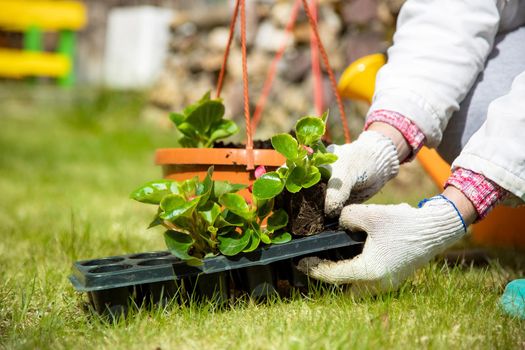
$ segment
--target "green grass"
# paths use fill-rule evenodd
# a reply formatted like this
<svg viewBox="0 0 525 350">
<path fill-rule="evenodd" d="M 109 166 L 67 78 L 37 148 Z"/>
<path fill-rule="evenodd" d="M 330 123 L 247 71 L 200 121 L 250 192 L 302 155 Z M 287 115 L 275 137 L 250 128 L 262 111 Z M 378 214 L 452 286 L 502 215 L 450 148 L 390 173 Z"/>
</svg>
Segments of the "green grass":
<svg viewBox="0 0 525 350">
<path fill-rule="evenodd" d="M 83 310 L 85 296 L 74 291 L 67 278 L 72 263 L 77 260 L 142 251 L 164 249 L 160 230 L 145 230 L 154 210 L 128 199 L 129 192 L 142 183 L 160 176 L 160 169 L 153 165 L 153 149 L 176 144 L 174 131 L 161 128 L 139 117 L 146 99 L 142 94 L 84 90 L 65 91 L 48 87 L 35 86 L 30 89 L 16 85 L 0 86 L 0 312 L 0 348 L 72 348 L 143 349 L 288 348 L 292 349 L 375 348 L 523 348 L 525 344 L 525 322 L 504 316 L 498 309 L 497 302 L 506 281 L 523 275 L 524 263 L 518 255 L 502 254 L 509 258 L 483 268 L 467 267 L 450 268 L 441 261 L 433 262 L 405 284 L 400 291 L 375 298 L 356 299 L 338 290 L 319 291 L 308 297 L 295 296 L 289 300 L 275 299 L 260 305 L 245 299 L 221 309 L 214 303 L 194 304 L 183 307 L 173 304 L 151 309 L 133 309 L 126 318 L 112 324 Z M 403 193 L 412 201 L 433 190 L 427 188 L 416 191 L 385 190 L 380 201 L 387 202 Z"/>
</svg>

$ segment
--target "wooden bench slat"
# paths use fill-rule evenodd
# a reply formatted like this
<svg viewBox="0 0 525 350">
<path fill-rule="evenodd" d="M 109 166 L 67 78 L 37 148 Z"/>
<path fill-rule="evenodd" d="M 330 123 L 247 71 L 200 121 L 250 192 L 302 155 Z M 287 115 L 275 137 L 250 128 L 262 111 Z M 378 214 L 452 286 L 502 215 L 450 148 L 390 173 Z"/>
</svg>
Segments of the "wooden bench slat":
<svg viewBox="0 0 525 350">
<path fill-rule="evenodd" d="M 48 1 L 44 0 L 40 1 L 28 0 L 0 0 L 0 27 L 9 30 L 19 30 L 23 31 L 32 26 L 36 26 L 43 30 L 49 30 L 56 31 L 64 29 L 77 30 L 83 28 L 87 22 L 85 6 L 81 2 L 71 1 Z"/>
<path fill-rule="evenodd" d="M 0 76 L 15 78 L 21 78 L 31 76 L 39 76 L 62 77 L 69 73 L 71 66 L 71 62 L 67 56 L 60 54 L 45 52 L 31 52 L 9 49 L 0 49 Z"/>
</svg>

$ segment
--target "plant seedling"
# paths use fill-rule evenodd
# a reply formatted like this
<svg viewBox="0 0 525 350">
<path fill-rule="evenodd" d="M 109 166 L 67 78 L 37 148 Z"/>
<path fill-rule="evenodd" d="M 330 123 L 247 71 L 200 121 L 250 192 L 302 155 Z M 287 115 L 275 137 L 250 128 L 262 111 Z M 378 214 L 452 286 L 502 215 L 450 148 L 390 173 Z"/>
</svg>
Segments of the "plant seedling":
<svg viewBox="0 0 525 350">
<path fill-rule="evenodd" d="M 248 204 L 245 199 L 236 192 L 246 187 L 245 185 L 232 184 L 226 181 L 212 181 L 213 167 L 209 167 L 206 177 L 202 182 L 196 177 L 180 182 L 169 180 L 161 180 L 150 182 L 140 187 L 131 193 L 131 198 L 140 202 L 158 205 L 158 211 L 149 227 L 162 225 L 168 229 L 164 235 L 165 240 L 169 250 L 176 256 L 186 261 L 190 264 L 200 264 L 203 258 L 214 256 L 220 253 L 229 256 L 251 251 L 257 248 L 261 242 L 267 244 L 288 242 L 291 238 L 290 234 L 281 230 L 287 225 L 288 217 L 284 211 L 278 210 L 272 213 L 273 207 L 273 200 L 260 200 L 254 199 L 255 204 Z M 268 224 L 265 228 L 260 224 L 268 217 Z"/>
<path fill-rule="evenodd" d="M 225 108 L 221 98 L 211 99 L 209 91 L 196 103 L 188 106 L 180 113 L 171 113 L 170 118 L 183 136 L 177 140 L 182 147 L 191 148 L 206 148 L 213 147 L 213 143 L 220 139 L 226 138 L 233 135 L 239 131 L 239 127 L 231 120 L 224 119 Z"/>
<path fill-rule="evenodd" d="M 320 138 L 325 134 L 328 113 L 326 111 L 320 118 L 311 116 L 307 116 L 298 120 L 295 127 L 296 138 L 288 134 L 283 133 L 275 135 L 271 138 L 271 142 L 274 149 L 286 157 L 286 165 L 281 167 L 276 171 L 265 173 L 253 183 L 253 196 L 259 200 L 268 200 L 273 198 L 279 194 L 285 189 L 291 193 L 295 193 L 299 191 L 303 188 L 308 188 L 318 183 L 322 177 L 329 177 L 327 170 L 319 166 L 330 164 L 337 160 L 337 156 L 331 153 L 327 153 L 326 149 Z"/>
</svg>

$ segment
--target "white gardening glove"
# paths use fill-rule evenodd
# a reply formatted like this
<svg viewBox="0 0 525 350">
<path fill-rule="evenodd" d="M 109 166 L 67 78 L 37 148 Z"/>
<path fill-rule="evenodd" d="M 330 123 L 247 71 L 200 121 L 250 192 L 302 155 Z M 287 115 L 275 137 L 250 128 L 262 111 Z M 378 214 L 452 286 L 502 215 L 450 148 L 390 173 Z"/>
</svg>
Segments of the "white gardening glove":
<svg viewBox="0 0 525 350">
<path fill-rule="evenodd" d="M 380 190 L 387 181 L 397 175 L 399 168 L 399 163 L 397 151 L 391 139 L 375 131 L 363 131 L 357 140 L 349 144 L 328 146 L 328 151 L 337 155 L 339 160 L 327 167 L 331 172 L 331 177 L 328 183 L 325 204 L 325 213 L 331 217 L 336 217 L 347 203 L 360 203 L 371 197 Z"/>
<path fill-rule="evenodd" d="M 466 231 L 465 224 L 452 202 L 440 196 L 436 196 L 427 201 L 422 208 L 414 208 L 407 204 L 391 205 L 366 205 L 360 204 L 350 205 L 344 208 L 340 217 L 340 226 L 352 230 L 364 231 L 368 234 L 362 253 L 353 259 L 334 262 L 313 257 L 302 259 L 299 263 L 299 269 L 311 277 L 327 282 L 337 284 L 353 283 L 351 289 L 360 294 L 364 292 L 375 294 L 395 289 L 417 269 L 425 264 L 436 255 L 463 236 Z"/>
</svg>

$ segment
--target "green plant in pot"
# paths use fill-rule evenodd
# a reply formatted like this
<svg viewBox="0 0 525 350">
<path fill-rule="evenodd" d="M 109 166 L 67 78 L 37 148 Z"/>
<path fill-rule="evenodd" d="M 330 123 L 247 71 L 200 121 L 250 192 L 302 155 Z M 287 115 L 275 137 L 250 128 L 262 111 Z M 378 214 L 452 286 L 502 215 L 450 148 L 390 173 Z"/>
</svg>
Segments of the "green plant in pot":
<svg viewBox="0 0 525 350">
<path fill-rule="evenodd" d="M 149 227 L 161 225 L 168 229 L 164 234 L 165 241 L 168 248 L 174 255 L 193 265 L 200 264 L 202 259 L 220 254 L 231 256 L 244 252 L 254 251 L 261 244 L 273 244 L 285 243 L 291 239 L 291 235 L 283 230 L 288 224 L 287 214 L 282 210 L 273 211 L 274 199 L 260 200 L 255 198 L 250 204 L 243 197 L 235 192 L 247 187 L 243 185 L 232 184 L 226 181 L 212 181 L 213 167 L 209 167 L 205 180 L 201 181 L 197 177 L 180 182 L 169 180 L 160 180 L 147 183 L 132 192 L 131 197 L 140 202 L 158 205 L 157 213 Z M 262 222 L 267 219 L 268 224 L 263 227 Z"/>
<path fill-rule="evenodd" d="M 329 179 L 329 173 L 323 166 L 337 161 L 337 156 L 327 151 L 321 139 L 325 132 L 328 113 L 326 111 L 320 118 L 311 116 L 302 117 L 296 124 L 295 129 L 296 138 L 289 134 L 278 134 L 271 137 L 272 147 L 286 158 L 286 164 L 275 171 L 266 173 L 256 180 L 253 185 L 253 196 L 260 200 L 266 200 L 278 197 L 276 207 L 280 207 L 288 213 L 291 221 L 287 228 L 296 235 L 308 235 L 320 232 L 324 227 L 324 218 L 323 211 L 326 186 L 325 180 Z"/>
<path fill-rule="evenodd" d="M 224 119 L 225 108 L 221 98 L 213 99 L 210 98 L 210 92 L 207 92 L 199 101 L 186 107 L 181 113 L 171 113 L 170 118 L 183 136 L 177 140 L 182 147 L 195 148 L 207 148 L 212 147 L 215 141 L 226 138 L 233 135 L 239 131 L 239 127 L 231 120 Z"/>
</svg>

